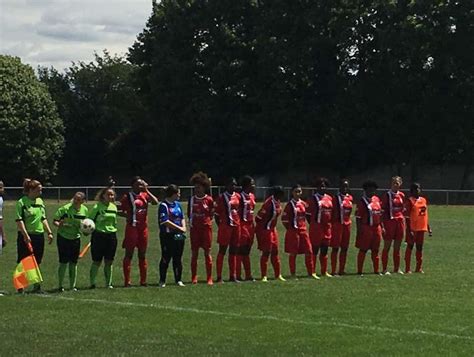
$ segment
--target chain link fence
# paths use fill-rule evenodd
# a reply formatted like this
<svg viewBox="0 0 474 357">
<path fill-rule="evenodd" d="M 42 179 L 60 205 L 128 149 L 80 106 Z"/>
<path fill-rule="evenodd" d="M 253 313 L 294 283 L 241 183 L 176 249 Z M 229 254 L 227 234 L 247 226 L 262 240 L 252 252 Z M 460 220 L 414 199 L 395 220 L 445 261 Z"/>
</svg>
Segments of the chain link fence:
<svg viewBox="0 0 474 357">
<path fill-rule="evenodd" d="M 434 189 L 424 189 L 423 194 L 428 200 L 430 204 L 439 205 L 474 205 L 474 190 L 456 190 Z M 49 200 L 66 201 L 72 198 L 76 191 L 81 191 L 85 193 L 87 202 L 95 200 L 95 194 L 103 187 L 97 186 L 56 186 L 54 187 L 43 187 L 43 198 Z M 23 187 L 5 187 L 4 200 L 17 200 L 22 194 Z M 255 193 L 258 201 L 263 201 L 270 193 L 271 187 L 258 186 Z M 181 200 L 185 201 L 193 194 L 193 186 L 181 186 Z M 164 199 L 164 190 L 165 186 L 150 186 L 150 190 L 160 199 Z M 130 190 L 130 186 L 116 186 L 115 188 L 118 198 Z M 303 198 L 308 197 L 316 191 L 316 187 L 303 187 Z M 224 188 L 220 186 L 212 186 L 211 190 L 211 194 L 215 196 L 223 192 Z M 362 196 L 362 189 L 354 187 L 351 191 L 353 196 L 357 200 Z M 284 187 L 287 201 L 291 196 L 291 187 Z M 329 192 L 333 193 L 337 192 L 337 188 L 329 188 Z M 379 189 L 378 194 L 384 193 L 387 189 Z M 401 190 L 408 194 L 409 190 Z"/>
</svg>

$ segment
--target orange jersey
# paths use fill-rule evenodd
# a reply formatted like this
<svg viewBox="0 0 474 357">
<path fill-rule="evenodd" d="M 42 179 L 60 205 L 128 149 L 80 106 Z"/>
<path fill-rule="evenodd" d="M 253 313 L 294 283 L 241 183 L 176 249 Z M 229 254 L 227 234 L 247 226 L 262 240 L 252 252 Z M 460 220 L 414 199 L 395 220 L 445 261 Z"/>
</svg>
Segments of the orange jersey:
<svg viewBox="0 0 474 357">
<path fill-rule="evenodd" d="M 200 197 L 194 195 L 190 197 L 188 204 L 188 219 L 189 217 L 191 227 L 206 226 L 212 226 L 212 219 L 214 212 L 214 202 L 211 196 L 207 195 Z"/>
<path fill-rule="evenodd" d="M 307 215 L 310 216 L 310 222 L 315 223 L 319 223 L 326 224 L 332 222 L 333 210 L 333 206 L 332 197 L 327 194 L 322 194 L 316 193 L 308 200 L 307 204 L 308 208 L 306 212 Z"/>
<path fill-rule="evenodd" d="M 333 200 L 334 205 L 333 218 L 333 222 L 337 222 L 342 224 L 347 225 L 351 224 L 351 214 L 353 207 L 353 197 L 349 194 L 344 194 L 338 193 Z"/>
<path fill-rule="evenodd" d="M 150 200 L 149 195 L 145 192 L 141 192 L 137 194 L 131 191 L 123 195 L 120 201 L 121 203 L 121 209 L 127 216 L 127 224 L 134 227 L 147 227 L 147 220 L 148 204 Z"/>
<path fill-rule="evenodd" d="M 253 223 L 254 217 L 254 211 L 256 202 L 254 193 L 248 193 L 248 194 L 242 191 L 240 194 L 241 196 L 241 206 L 242 210 L 241 213 L 241 217 L 243 222 Z"/>
<path fill-rule="evenodd" d="M 220 220 L 220 224 L 226 224 L 230 226 L 240 226 L 240 214 L 241 196 L 236 192 L 231 193 L 225 192 L 219 196 L 216 203 L 215 215 L 218 216 Z"/>
<path fill-rule="evenodd" d="M 300 199 L 298 201 L 291 199 L 286 205 L 282 215 L 282 221 L 284 225 L 290 229 L 306 230 L 306 205 L 304 201 Z"/>
<path fill-rule="evenodd" d="M 365 196 L 362 197 L 358 204 L 356 213 L 356 217 L 360 219 L 361 224 L 372 226 L 380 226 L 382 219 L 382 211 L 380 199 L 375 195 L 369 198 Z"/>
<path fill-rule="evenodd" d="M 413 197 L 409 197 L 405 204 L 406 212 L 406 217 L 410 219 L 410 230 L 415 232 L 417 231 L 421 231 L 425 232 L 428 231 L 428 215 L 427 200 L 421 196 L 417 198 Z"/>
<path fill-rule="evenodd" d="M 390 190 L 383 195 L 381 200 L 382 202 L 382 207 L 384 220 L 397 219 L 403 219 L 404 215 L 405 196 L 403 192 L 400 191 L 394 192 Z"/>
<path fill-rule="evenodd" d="M 257 214 L 256 218 L 256 222 L 257 229 L 261 229 L 272 230 L 274 229 L 277 223 L 278 216 L 280 215 L 282 210 L 280 201 L 276 200 L 274 196 L 270 196 L 270 197 L 266 199 L 261 208 Z"/>
</svg>

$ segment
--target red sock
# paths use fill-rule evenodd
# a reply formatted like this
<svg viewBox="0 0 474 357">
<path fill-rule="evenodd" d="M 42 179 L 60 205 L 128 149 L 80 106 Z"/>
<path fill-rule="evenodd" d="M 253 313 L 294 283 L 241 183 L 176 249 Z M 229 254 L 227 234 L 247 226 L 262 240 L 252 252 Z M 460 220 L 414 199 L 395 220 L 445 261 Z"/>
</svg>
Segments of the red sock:
<svg viewBox="0 0 474 357">
<path fill-rule="evenodd" d="M 206 268 L 207 280 L 212 279 L 212 270 L 213 264 L 212 257 L 209 253 L 209 255 L 205 255 L 205 264 Z"/>
<path fill-rule="evenodd" d="M 393 253 L 394 267 L 394 271 L 397 272 L 399 271 L 400 263 L 400 250 L 395 250 L 394 248 Z"/>
<path fill-rule="evenodd" d="M 388 252 L 387 250 L 383 250 L 382 253 L 382 267 L 384 272 L 387 271 L 388 259 Z"/>
<path fill-rule="evenodd" d="M 422 257 L 423 255 L 421 250 L 416 250 L 416 271 L 418 272 L 422 270 L 422 265 L 423 257 Z"/>
<path fill-rule="evenodd" d="M 378 250 L 371 252 L 372 261 L 373 265 L 374 273 L 377 274 L 379 273 L 379 254 Z"/>
<path fill-rule="evenodd" d="M 341 250 L 341 253 L 339 255 L 339 274 L 343 274 L 345 273 L 345 269 L 347 254 L 347 252 L 342 252 Z"/>
<path fill-rule="evenodd" d="M 251 264 L 249 255 L 246 255 L 242 257 L 242 261 L 245 272 L 245 277 L 247 280 L 251 279 L 252 276 L 251 271 Z"/>
<path fill-rule="evenodd" d="M 334 249 L 332 249 L 331 254 L 331 274 L 334 275 L 336 274 L 337 264 L 338 251 Z"/>
<path fill-rule="evenodd" d="M 358 274 L 362 274 L 363 270 L 364 261 L 365 259 L 366 253 L 360 250 L 357 257 L 357 272 Z"/>
<path fill-rule="evenodd" d="M 272 255 L 271 258 L 271 262 L 274 270 L 275 278 L 278 278 L 281 274 L 281 264 L 279 255 Z"/>
<path fill-rule="evenodd" d="M 325 255 L 320 254 L 320 258 L 319 256 L 321 267 L 321 275 L 325 275 L 327 272 L 328 257 L 327 254 Z"/>
<path fill-rule="evenodd" d="M 193 252 L 192 254 L 191 261 L 191 269 L 192 281 L 195 281 L 197 278 L 197 268 L 198 254 L 197 254 Z"/>
<path fill-rule="evenodd" d="M 235 275 L 238 280 L 242 280 L 241 277 L 241 268 L 243 260 L 243 257 L 240 255 L 236 255 L 235 258 L 236 262 L 235 271 Z"/>
<path fill-rule="evenodd" d="M 124 281 L 124 285 L 128 285 L 131 284 L 131 280 L 130 276 L 131 272 L 131 259 L 127 257 L 124 257 L 123 262 L 123 267 Z"/>
<path fill-rule="evenodd" d="M 236 278 L 236 270 L 237 256 L 234 254 L 229 254 L 228 258 L 229 270 L 229 280 L 237 279 Z"/>
<path fill-rule="evenodd" d="M 307 254 L 306 256 L 305 254 L 305 263 L 308 276 L 309 275 L 313 274 L 314 270 L 313 257 L 311 254 Z"/>
<path fill-rule="evenodd" d="M 216 261 L 217 263 L 216 272 L 217 276 L 217 280 L 221 280 L 222 278 L 223 260 L 224 262 L 224 254 L 218 253 Z"/>
<path fill-rule="evenodd" d="M 141 258 L 143 259 L 139 259 L 139 263 L 140 279 L 140 283 L 141 285 L 145 285 L 147 282 L 147 262 L 146 258 Z"/>
<path fill-rule="evenodd" d="M 312 273 L 316 273 L 317 260 L 317 256 L 315 253 L 312 257 Z"/>
<path fill-rule="evenodd" d="M 267 276 L 267 272 L 268 256 L 267 256 L 263 254 L 262 255 L 260 259 L 260 263 L 261 275 L 262 278 L 266 276 Z"/>
<path fill-rule="evenodd" d="M 411 270 L 411 259 L 412 249 L 408 247 L 407 246 L 405 253 L 405 271 L 407 272 Z"/>
<path fill-rule="evenodd" d="M 295 275 L 296 273 L 296 255 L 290 255 L 289 258 L 289 267 L 291 275 Z"/>
</svg>

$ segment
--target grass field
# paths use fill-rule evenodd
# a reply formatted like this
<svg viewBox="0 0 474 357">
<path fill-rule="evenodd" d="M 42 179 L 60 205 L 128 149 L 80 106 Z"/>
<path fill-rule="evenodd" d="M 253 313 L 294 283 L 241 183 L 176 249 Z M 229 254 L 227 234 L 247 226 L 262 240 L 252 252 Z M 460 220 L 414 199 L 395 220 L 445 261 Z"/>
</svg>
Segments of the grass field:
<svg viewBox="0 0 474 357">
<path fill-rule="evenodd" d="M 79 265 L 78 292 L 52 293 L 43 296 L 33 295 L 18 296 L 14 294 L 11 279 L 16 257 L 16 236 L 12 202 L 8 202 L 4 214 L 9 243 L 0 257 L 0 290 L 5 290 L 11 294 L 0 298 L 0 355 L 127 355 L 131 354 L 244 355 L 451 355 L 474 356 L 474 207 L 430 207 L 434 237 L 426 239 L 424 259 L 424 274 L 380 276 L 366 275 L 362 278 L 354 275 L 356 251 L 352 246 L 349 252 L 347 267 L 349 275 L 341 278 L 327 278 L 317 281 L 302 278 L 297 281 L 235 284 L 226 283 L 209 287 L 205 284 L 180 288 L 170 284 L 164 289 L 157 288 L 159 251 L 155 206 L 150 213 L 151 234 L 149 254 L 149 287 L 124 289 L 121 269 L 122 249 L 118 249 L 114 273 L 114 289 L 87 290 L 90 254 Z M 52 291 L 57 285 L 57 260 L 56 245 L 47 246 L 42 268 L 45 289 Z M 184 256 L 184 280 L 190 282 L 188 241 Z M 259 277 L 258 251 L 254 250 L 252 256 L 254 276 Z M 283 274 L 288 275 L 287 255 L 281 253 Z M 298 274 L 305 275 L 304 262 L 301 256 L 297 262 Z M 48 213 L 51 218 L 58 203 L 49 202 Z M 138 266 L 134 259 L 133 282 L 138 282 Z M 204 265 L 200 256 L 199 271 L 203 279 Z M 97 282 L 102 286 L 104 281 L 102 271 Z M 366 260 L 366 271 L 370 271 L 370 259 Z M 279 226 L 281 244 L 284 230 Z M 122 238 L 123 220 L 119 232 Z M 173 281 L 170 270 L 168 281 Z M 270 277 L 274 273 L 269 265 Z"/>
</svg>

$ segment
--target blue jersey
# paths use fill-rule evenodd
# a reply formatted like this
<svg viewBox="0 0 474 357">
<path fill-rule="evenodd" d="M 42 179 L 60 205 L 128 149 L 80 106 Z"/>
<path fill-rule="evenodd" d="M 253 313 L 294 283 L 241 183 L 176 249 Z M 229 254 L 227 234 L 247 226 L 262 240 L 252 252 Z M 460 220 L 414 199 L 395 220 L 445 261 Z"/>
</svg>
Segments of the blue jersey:
<svg viewBox="0 0 474 357">
<path fill-rule="evenodd" d="M 158 211 L 158 220 L 160 228 L 160 233 L 167 233 L 174 232 L 170 228 L 163 224 L 164 222 L 169 221 L 179 226 L 182 226 L 182 221 L 184 217 L 182 209 L 179 201 L 169 202 L 165 200 L 160 203 Z"/>
</svg>

